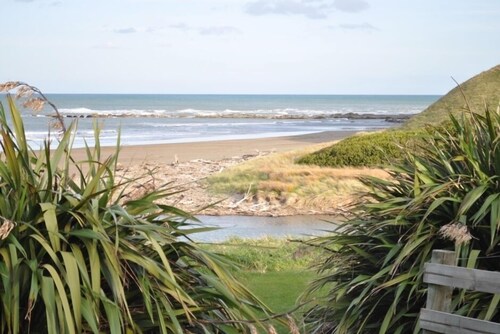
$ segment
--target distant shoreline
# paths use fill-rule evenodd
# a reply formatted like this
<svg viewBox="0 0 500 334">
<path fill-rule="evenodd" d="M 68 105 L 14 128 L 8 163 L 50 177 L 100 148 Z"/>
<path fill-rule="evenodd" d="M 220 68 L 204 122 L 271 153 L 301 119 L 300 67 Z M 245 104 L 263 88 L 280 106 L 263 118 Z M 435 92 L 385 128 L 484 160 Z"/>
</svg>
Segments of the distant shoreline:
<svg viewBox="0 0 500 334">
<path fill-rule="evenodd" d="M 357 113 L 353 112 L 345 113 L 326 113 L 318 115 L 277 115 L 246 113 L 235 113 L 198 115 L 194 116 L 189 115 L 177 114 L 168 115 L 164 114 L 152 114 L 148 115 L 128 113 L 115 114 L 111 113 L 106 114 L 92 113 L 66 113 L 62 114 L 63 118 L 180 118 L 178 119 L 187 118 L 214 119 L 216 118 L 229 119 L 262 119 L 285 120 L 310 120 L 338 119 L 369 120 L 378 119 L 390 122 L 403 122 L 416 114 L 387 114 L 365 113 Z M 51 115 L 47 115 L 47 117 L 57 117 L 53 114 Z"/>
</svg>

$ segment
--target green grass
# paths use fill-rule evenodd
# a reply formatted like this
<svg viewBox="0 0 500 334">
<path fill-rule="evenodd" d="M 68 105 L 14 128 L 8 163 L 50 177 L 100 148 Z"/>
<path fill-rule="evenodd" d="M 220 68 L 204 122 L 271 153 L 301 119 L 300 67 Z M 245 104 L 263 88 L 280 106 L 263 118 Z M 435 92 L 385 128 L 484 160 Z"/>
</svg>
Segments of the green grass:
<svg viewBox="0 0 500 334">
<path fill-rule="evenodd" d="M 316 274 L 311 268 L 314 262 L 323 255 L 318 248 L 312 248 L 300 242 L 293 242 L 283 238 L 268 238 L 252 239 L 232 238 L 222 244 L 212 244 L 203 246 L 212 252 L 223 254 L 236 263 L 239 267 L 234 269 L 234 276 L 275 313 L 282 314 L 295 310 L 291 315 L 299 328 L 301 328 L 302 318 L 306 305 L 297 309 L 297 301 L 310 282 L 316 278 Z M 276 320 L 270 322 L 276 329 L 278 333 L 287 334 L 291 332 L 285 316 L 280 321 Z M 266 316 L 261 314 L 262 318 Z"/>
<path fill-rule="evenodd" d="M 347 138 L 331 146 L 306 155 L 296 161 L 300 164 L 335 167 L 349 166 L 354 167 L 372 167 L 401 162 L 408 148 L 413 149 L 425 134 L 425 125 L 442 126 L 449 118 L 449 114 L 460 115 L 469 106 L 471 110 L 480 113 L 485 110 L 485 105 L 491 110 L 496 110 L 500 102 L 500 65 L 489 70 L 485 71 L 462 83 L 460 87 L 456 87 L 421 113 L 414 116 L 405 123 L 402 128 Z"/>
<path fill-rule="evenodd" d="M 223 243 L 217 244 L 212 244 L 205 246 L 209 251 L 222 254 L 230 259 L 245 271 L 261 273 L 270 272 L 277 272 L 293 270 L 303 270 L 309 267 L 313 264 L 313 260 L 320 255 L 319 251 L 316 249 L 301 243 L 282 238 L 273 238 L 269 237 L 256 239 L 246 239 L 235 237 Z"/>
<path fill-rule="evenodd" d="M 297 326 L 302 329 L 302 315 L 304 312 L 305 306 L 296 309 L 298 305 L 297 301 L 310 282 L 317 276 L 313 271 L 304 269 L 302 270 L 291 270 L 261 273 L 244 271 L 237 275 L 237 278 L 258 297 L 274 312 L 278 314 L 286 313 L 296 308 L 292 315 Z M 286 334 L 290 333 L 290 326 L 277 322 L 273 322 L 279 334 Z"/>
<path fill-rule="evenodd" d="M 305 288 L 316 276 L 315 272 L 305 269 L 299 270 L 292 270 L 278 271 L 263 273 L 242 271 L 238 276 L 238 279 L 262 300 L 268 306 L 276 313 L 283 313 L 288 311 L 295 307 L 298 299 Z"/>
<path fill-rule="evenodd" d="M 411 118 L 404 124 L 404 128 L 411 129 L 420 128 L 426 124 L 438 124 L 448 119 L 448 115 L 452 113 L 456 116 L 463 112 L 466 108 L 468 103 L 472 111 L 481 112 L 485 111 L 485 105 L 491 110 L 495 110 L 498 106 L 500 102 L 500 65 L 496 66 L 473 77 L 461 84 L 461 89 L 457 87 L 453 89 L 425 110 Z M 467 103 L 464 97 L 464 93 L 467 98 Z"/>
<path fill-rule="evenodd" d="M 304 156 L 297 160 L 297 163 L 302 164 L 315 165 L 329 167 L 343 167 L 347 166 L 356 167 L 369 167 L 387 165 L 393 162 L 402 160 L 408 148 L 413 149 L 418 142 L 422 140 L 426 133 L 424 130 L 413 131 L 403 130 L 394 130 L 358 135 L 347 138 L 331 146 Z"/>
</svg>

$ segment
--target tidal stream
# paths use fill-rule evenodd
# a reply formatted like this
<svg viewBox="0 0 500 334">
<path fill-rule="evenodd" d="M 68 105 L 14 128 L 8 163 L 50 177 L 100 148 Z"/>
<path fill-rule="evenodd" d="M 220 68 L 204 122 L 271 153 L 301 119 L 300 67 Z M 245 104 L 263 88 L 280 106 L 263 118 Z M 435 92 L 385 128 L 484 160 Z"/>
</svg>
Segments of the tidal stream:
<svg viewBox="0 0 500 334">
<path fill-rule="evenodd" d="M 211 231 L 191 234 L 189 235 L 192 240 L 200 242 L 222 242 L 232 237 L 249 238 L 261 238 L 266 236 L 275 237 L 299 237 L 316 236 L 324 234 L 332 230 L 336 227 L 334 216 L 314 216 L 303 215 L 299 216 L 271 217 L 249 216 L 196 216 L 202 222 L 193 226 L 194 228 L 205 227 L 217 227 L 218 229 Z"/>
</svg>

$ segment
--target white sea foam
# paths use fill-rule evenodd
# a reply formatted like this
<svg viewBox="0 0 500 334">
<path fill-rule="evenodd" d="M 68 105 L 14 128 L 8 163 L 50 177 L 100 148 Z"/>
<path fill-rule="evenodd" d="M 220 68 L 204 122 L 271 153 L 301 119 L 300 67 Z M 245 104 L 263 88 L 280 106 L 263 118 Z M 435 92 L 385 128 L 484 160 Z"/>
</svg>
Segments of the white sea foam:
<svg viewBox="0 0 500 334">
<path fill-rule="evenodd" d="M 312 118 L 330 118 L 350 114 L 356 114 L 360 116 L 369 114 L 384 116 L 398 114 L 415 114 L 421 110 L 415 109 L 403 109 L 399 112 L 397 108 L 383 109 L 366 107 L 361 110 L 350 107 L 345 107 L 334 109 L 319 110 L 311 109 L 298 109 L 294 108 L 274 109 L 236 110 L 232 109 L 216 110 L 190 109 L 171 110 L 161 109 L 110 109 L 104 110 L 85 108 L 64 108 L 59 110 L 63 115 L 88 117 L 88 116 L 111 117 L 152 117 L 175 118 L 272 118 L 301 118 L 305 119 Z"/>
<path fill-rule="evenodd" d="M 68 125 L 73 117 L 82 118 L 78 120 L 79 131 L 75 134 L 75 147 L 82 147 L 86 140 L 91 146 L 94 138 L 93 127 L 94 117 L 102 117 L 107 119 L 99 120 L 102 129 L 100 138 L 102 146 L 115 146 L 119 131 L 123 145 L 131 145 L 157 143 L 170 143 L 233 139 L 272 137 L 327 131 L 380 129 L 395 125 L 384 120 L 388 116 L 402 114 L 410 115 L 420 112 L 431 100 L 421 101 L 417 98 L 385 97 L 353 97 L 241 96 L 237 97 L 231 96 L 155 96 L 146 98 L 139 96 L 88 96 L 60 96 L 61 102 L 57 103 L 62 114 L 68 117 L 67 121 Z M 47 136 L 50 117 L 44 119 L 44 114 L 30 115 L 26 119 L 27 136 L 31 142 L 43 143 Z M 57 136 L 54 130 L 50 137 L 55 143 Z"/>
</svg>

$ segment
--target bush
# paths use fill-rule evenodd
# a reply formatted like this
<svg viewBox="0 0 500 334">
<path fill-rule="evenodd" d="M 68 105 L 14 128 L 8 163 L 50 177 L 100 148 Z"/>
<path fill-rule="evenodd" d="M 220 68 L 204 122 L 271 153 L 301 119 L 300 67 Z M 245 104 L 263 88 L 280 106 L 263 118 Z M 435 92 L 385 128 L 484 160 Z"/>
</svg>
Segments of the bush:
<svg viewBox="0 0 500 334">
<path fill-rule="evenodd" d="M 359 167 L 371 167 L 385 165 L 402 160 L 405 154 L 405 149 L 409 148 L 413 149 L 422 139 L 427 134 L 425 130 L 413 131 L 395 130 L 397 131 L 387 131 L 353 136 L 345 139 L 329 147 L 305 156 L 299 159 L 296 163 L 303 164 L 308 164 L 329 167 L 342 167 L 346 166 Z"/>
<path fill-rule="evenodd" d="M 329 259 L 318 264 L 320 276 L 308 289 L 309 294 L 321 289 L 329 290 L 321 301 L 309 310 L 306 317 L 311 333 L 411 333 L 416 328 L 419 311 L 425 304 L 426 286 L 422 281 L 423 265 L 430 260 L 432 249 L 448 249 L 458 251 L 461 265 L 500 272 L 500 263 L 497 259 L 500 249 L 500 111 L 493 112 L 487 111 L 484 116 L 472 113 L 460 121 L 452 117 L 452 129 L 439 131 L 420 147 L 421 153 L 408 155 L 403 162 L 391 168 L 392 180 L 365 179 L 364 183 L 372 189 L 358 208 L 357 217 L 344 224 L 328 236 L 316 239 L 313 243 L 330 253 Z M 462 293 L 455 294 L 452 304 L 455 313 L 500 322 L 499 298 L 479 293 Z"/>
<path fill-rule="evenodd" d="M 154 204 L 156 200 L 167 196 L 171 190 L 160 188 L 133 200 L 124 199 L 127 183 L 120 183 L 115 180 L 117 153 L 103 161 L 99 160 L 98 131 L 96 131 L 96 149 L 87 148 L 87 161 L 77 163 L 71 156 L 72 133 L 76 131 L 74 123 L 66 130 L 54 148 L 48 143 L 37 153 L 27 145 L 22 119 L 12 99 L 8 96 L 10 113 L 8 117 L 0 103 L 0 133 L 3 152 L 0 160 L 0 333 L 64 333 L 101 332 L 118 333 L 130 332 L 159 333 L 229 333 L 250 331 L 246 326 L 232 320 L 255 319 L 253 308 L 263 309 L 258 300 L 232 277 L 225 260 L 182 238 L 190 232 L 183 230 L 191 216 L 171 206 Z M 77 179 L 70 177 L 70 171 L 77 173 Z"/>
</svg>

